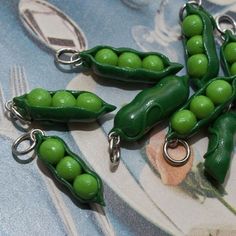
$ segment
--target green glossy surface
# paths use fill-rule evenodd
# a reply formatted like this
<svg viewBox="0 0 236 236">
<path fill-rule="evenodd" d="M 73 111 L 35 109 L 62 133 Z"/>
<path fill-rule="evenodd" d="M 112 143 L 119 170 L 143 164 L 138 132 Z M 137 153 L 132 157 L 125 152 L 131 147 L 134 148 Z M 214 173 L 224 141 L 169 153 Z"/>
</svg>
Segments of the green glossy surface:
<svg viewBox="0 0 236 236">
<path fill-rule="evenodd" d="M 201 35 L 197 35 L 192 37 L 187 41 L 186 47 L 187 51 L 189 54 L 190 55 L 205 53 L 204 52 L 203 37 Z"/>
<path fill-rule="evenodd" d="M 218 81 L 213 81 L 211 84 L 210 83 L 206 89 L 206 94 L 211 100 L 215 105 L 221 104 L 225 102 L 232 96 L 232 92 L 233 92 L 231 84 L 226 81 L 222 80 L 216 80 Z"/>
<path fill-rule="evenodd" d="M 107 103 L 101 99 L 100 100 L 102 104 L 101 108 L 96 111 L 90 111 L 79 107 L 75 105 L 74 107 L 51 107 L 53 106 L 47 107 L 38 107 L 30 106 L 27 101 L 27 94 L 17 97 L 13 98 L 14 104 L 18 112 L 25 118 L 23 119 L 31 121 L 33 120 L 42 121 L 65 122 L 92 122 L 104 115 L 116 109 L 116 107 L 112 105 Z M 85 91 L 75 91 L 65 90 L 69 92 L 75 99 L 84 93 L 89 93 Z M 52 98 L 57 91 L 49 91 Z"/>
<path fill-rule="evenodd" d="M 116 80 L 128 82 L 137 83 L 155 84 L 163 78 L 169 75 L 174 75 L 184 67 L 180 64 L 171 62 L 168 58 L 162 54 L 157 52 L 143 52 L 137 51 L 133 49 L 127 48 L 116 48 L 104 45 L 105 46 L 101 45 L 85 51 L 80 52 L 80 56 L 83 62 L 83 65 L 93 71 L 93 73 L 103 78 L 107 78 L 112 80 Z M 142 64 L 139 68 L 127 68 L 116 66 L 99 63 L 96 61 L 95 56 L 97 52 L 104 48 L 109 49 L 116 53 L 116 55 L 120 55 L 125 52 L 129 52 L 136 55 L 142 60 L 147 57 L 151 55 L 158 56 L 162 60 L 164 67 L 162 71 L 149 70 L 142 68 Z"/>
<path fill-rule="evenodd" d="M 44 136 L 39 133 L 36 133 L 36 139 L 37 143 L 36 148 L 36 152 L 39 158 L 43 163 L 50 171 L 56 179 L 57 180 L 66 187 L 67 187 L 75 198 L 76 199 L 81 203 L 97 203 L 104 206 L 105 205 L 103 195 L 103 185 L 101 179 L 95 172 L 91 170 L 81 158 L 70 150 L 66 143 L 63 140 L 56 136 Z M 42 155 L 41 156 L 40 148 L 44 142 L 45 143 L 48 140 L 53 140 L 57 140 L 57 141 L 62 144 L 65 151 L 64 152 L 64 157 L 61 161 L 68 156 L 72 158 L 80 165 L 82 174 L 77 176 L 86 175 L 84 174 L 91 176 L 93 180 L 91 181 L 96 181 L 97 190 L 96 193 L 90 195 L 89 199 L 87 198 L 82 197 L 76 193 L 73 187 L 73 184 L 74 180 L 70 181 L 67 180 L 61 176 L 61 173 L 64 173 L 64 169 L 62 172 L 58 171 L 58 166 L 56 170 L 56 165 L 53 165 L 44 159 Z M 94 185 L 85 186 L 85 189 L 81 190 L 85 192 L 90 192 L 91 188 Z M 68 163 L 65 165 L 67 170 L 68 167 Z M 75 179 L 77 178 L 76 176 Z"/>
<path fill-rule="evenodd" d="M 103 64 L 113 65 L 113 66 L 117 65 L 118 61 L 118 57 L 115 52 L 114 53 L 111 49 L 105 48 L 100 50 L 96 53 L 95 58 L 95 60 L 100 63 Z"/>
<path fill-rule="evenodd" d="M 189 94 L 189 90 L 188 79 L 186 76 L 181 77 L 173 76 L 168 76 L 163 79 L 154 87 L 145 89 L 138 94 L 130 103 L 122 107 L 117 113 L 114 119 L 114 125 L 112 130 L 120 136 L 122 140 L 129 141 L 135 141 L 141 138 L 154 126 L 159 122 L 166 118 L 181 106 L 187 99 Z"/>
<path fill-rule="evenodd" d="M 190 132 L 196 124 L 197 122 L 196 115 L 195 117 L 194 113 L 189 110 L 184 109 L 184 110 L 177 111 L 172 117 L 171 120 L 171 126 L 174 131 L 180 134 L 186 134 Z"/>
<path fill-rule="evenodd" d="M 223 69 L 225 75 L 227 76 L 231 76 L 236 74 L 236 63 L 235 65 L 236 60 L 232 60 L 232 65 L 231 62 L 230 64 L 231 59 L 235 57 L 235 54 L 233 55 L 230 54 L 234 52 L 233 51 L 231 52 L 229 51 L 228 53 L 227 51 L 229 50 L 229 47 L 228 45 L 235 45 L 236 43 L 236 36 L 232 34 L 233 33 L 229 30 L 226 30 L 224 34 L 224 41 L 220 49 L 220 54 L 221 62 Z M 227 56 L 225 53 L 226 52 L 227 52 Z M 226 50 L 227 46 L 228 48 L 227 50 Z M 233 50 L 235 50 L 234 48 Z M 228 61 L 226 60 L 230 60 Z"/>
<path fill-rule="evenodd" d="M 64 157 L 65 151 L 63 143 L 58 140 L 58 139 L 51 138 L 46 140 L 40 145 L 39 149 L 39 153 L 42 159 L 53 165 L 57 164 L 60 160 Z"/>
<path fill-rule="evenodd" d="M 83 174 L 81 175 L 76 177 L 76 178 L 73 183 L 73 187 L 76 194 L 82 198 L 88 200 L 93 198 L 97 194 L 98 190 L 98 185 L 97 180 L 91 175 L 87 174 Z"/>
<path fill-rule="evenodd" d="M 162 59 L 158 56 L 154 55 L 150 55 L 146 57 L 145 57 L 142 62 L 142 67 L 149 70 L 160 71 L 162 71 L 164 69 L 164 65 Z"/>
<path fill-rule="evenodd" d="M 204 68 L 204 73 L 197 71 L 195 71 L 194 64 L 191 66 L 193 66 L 190 70 L 192 71 L 194 75 L 192 77 L 189 73 L 189 75 L 192 80 L 192 84 L 194 85 L 194 89 L 197 90 L 203 87 L 209 80 L 214 78 L 218 76 L 219 68 L 219 61 L 218 56 L 216 50 L 215 40 L 214 36 L 215 22 L 214 18 L 201 6 L 197 6 L 193 4 L 187 3 L 186 6 L 185 11 L 187 15 L 198 15 L 201 19 L 203 23 L 203 29 L 201 34 L 203 43 L 204 52 L 202 52 L 206 57 L 208 62 L 207 64 L 208 66 Z M 186 66 L 188 69 L 187 62 L 188 60 L 191 55 L 191 53 L 189 54 L 187 47 L 187 43 L 191 38 L 184 36 L 183 37 L 183 43 L 185 50 Z M 200 75 L 202 76 L 200 77 L 196 77 Z"/>
<path fill-rule="evenodd" d="M 118 59 L 118 66 L 122 68 L 133 68 L 133 69 L 137 68 L 141 68 L 142 66 L 142 62 L 139 56 L 136 54 L 132 52 L 125 52 L 121 54 Z"/>
<path fill-rule="evenodd" d="M 211 80 L 203 87 L 193 94 L 179 110 L 185 110 L 190 108 L 190 104 L 194 98 L 201 95 L 206 96 L 206 89 L 212 82 L 220 80 L 223 80 L 229 83 L 232 87 L 233 91 L 231 95 L 228 99 L 228 100 L 221 104 L 217 105 L 215 105 L 215 109 L 214 110 L 210 115 L 205 118 L 198 120 L 196 124 L 189 132 L 185 134 L 181 134 L 173 130 L 171 126 L 171 121 L 169 125 L 169 130 L 167 135 L 167 139 L 170 140 L 178 138 L 181 139 L 186 139 L 190 137 L 198 132 L 203 128 L 209 125 L 222 113 L 227 109 L 231 103 L 233 103 L 236 97 L 236 76 L 231 76 L 233 77 L 217 77 Z"/>
<path fill-rule="evenodd" d="M 195 15 L 188 15 L 188 16 L 184 18 L 182 25 L 182 29 L 185 36 L 187 37 L 191 37 L 197 35 L 201 35 L 203 30 L 203 23 L 201 17 L 199 15 L 193 14 Z"/>
<path fill-rule="evenodd" d="M 190 109 L 198 119 L 202 119 L 207 117 L 214 111 L 215 107 L 213 102 L 207 97 L 203 95 L 199 95 L 199 96 L 194 97 L 190 103 Z"/>
<path fill-rule="evenodd" d="M 232 63 L 236 62 L 236 42 L 231 42 L 229 43 L 225 46 L 224 53 L 225 58 L 228 63 Z"/>
<path fill-rule="evenodd" d="M 205 54 L 198 54 L 191 56 L 187 61 L 187 70 L 189 75 L 195 78 L 200 78 L 204 76 L 207 72 L 208 66 L 208 60 Z"/>
<path fill-rule="evenodd" d="M 76 100 L 75 98 L 70 92 L 66 91 L 58 91 L 53 95 L 52 100 L 52 106 L 55 107 L 74 107 L 76 104 Z"/>
<path fill-rule="evenodd" d="M 62 178 L 68 181 L 73 181 L 76 177 L 82 173 L 82 169 L 79 163 L 73 158 L 69 156 L 65 156 L 67 157 L 63 157 L 57 165 L 56 168 L 57 174 Z"/>
<path fill-rule="evenodd" d="M 39 106 L 46 107 L 51 105 L 51 103 L 52 99 L 50 94 L 47 90 L 40 88 L 35 88 L 29 94 L 28 93 L 26 98 L 29 105 L 32 106 Z"/>
<path fill-rule="evenodd" d="M 224 183 L 227 173 L 230 167 L 230 163 L 234 153 L 234 148 L 236 144 L 235 140 L 236 130 L 236 111 L 232 111 L 219 116 L 209 129 L 209 140 L 207 153 L 204 156 L 205 159 L 204 164 L 206 172 L 216 180 L 220 183 Z"/>
<path fill-rule="evenodd" d="M 79 95 L 77 99 L 77 106 L 81 108 L 83 108 L 90 111 L 97 112 L 101 109 L 102 105 L 102 101 L 99 97 L 94 94 L 90 93 L 83 93 Z"/>
</svg>

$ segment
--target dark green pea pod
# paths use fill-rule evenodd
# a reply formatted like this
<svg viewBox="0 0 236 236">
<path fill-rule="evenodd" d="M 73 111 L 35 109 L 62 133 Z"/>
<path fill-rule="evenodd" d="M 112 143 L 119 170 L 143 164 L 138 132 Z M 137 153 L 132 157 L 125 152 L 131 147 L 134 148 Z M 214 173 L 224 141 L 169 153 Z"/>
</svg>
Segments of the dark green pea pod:
<svg viewBox="0 0 236 236">
<path fill-rule="evenodd" d="M 110 104 L 109 104 L 102 100 L 102 106 L 100 110 L 96 112 L 87 110 L 83 108 L 77 106 L 73 107 L 48 107 L 32 106 L 28 103 L 27 98 L 27 94 L 17 97 L 13 98 L 13 106 L 20 115 L 22 120 L 29 121 L 42 121 L 65 122 L 90 122 L 94 121 L 102 116 L 107 113 L 111 112 L 117 108 Z M 87 91 L 78 91 L 62 90 L 69 92 L 76 98 L 81 94 Z M 58 91 L 49 91 L 50 95 L 52 96 Z"/>
<path fill-rule="evenodd" d="M 186 15 L 190 15 L 194 14 L 199 16 L 201 19 L 203 23 L 203 30 L 202 34 L 203 40 L 204 53 L 206 56 L 208 60 L 208 66 L 206 74 L 203 77 L 199 78 L 192 78 L 192 82 L 195 88 L 198 89 L 202 88 L 209 80 L 218 76 L 219 68 L 219 60 L 217 55 L 213 31 L 214 31 L 216 24 L 214 19 L 207 11 L 206 12 L 202 6 L 195 6 L 195 4 L 187 3 L 186 6 Z M 185 50 L 185 54 L 186 64 L 189 57 L 189 55 L 186 47 L 188 38 L 183 35 L 183 42 Z"/>
<path fill-rule="evenodd" d="M 203 88 L 202 88 L 192 95 L 187 101 L 181 108 L 179 111 L 182 110 L 187 109 L 188 111 L 191 102 L 195 97 L 201 95 L 205 95 L 206 93 L 206 89 L 210 83 L 211 83 L 216 80 L 224 80 L 231 84 L 232 88 L 232 94 L 230 98 L 224 103 L 216 106 L 215 107 L 214 111 L 207 117 L 203 119 L 198 120 L 196 125 L 186 134 L 180 134 L 173 130 L 171 126 L 171 121 L 169 125 L 169 130 L 167 135 L 167 139 L 169 140 L 178 139 L 186 139 L 198 132 L 200 129 L 204 127 L 209 125 L 213 121 L 223 112 L 230 106 L 236 98 L 236 76 L 231 76 L 233 77 L 218 77 L 211 80 L 206 83 Z"/>
<path fill-rule="evenodd" d="M 69 189 L 72 194 L 79 202 L 84 203 L 97 203 L 101 205 L 105 206 L 103 195 L 103 185 L 101 180 L 99 176 L 87 166 L 83 160 L 77 155 L 72 152 L 64 141 L 60 138 L 56 136 L 46 136 L 36 131 L 35 135 L 37 144 L 35 149 L 37 154 L 39 158 L 50 171 L 57 180 Z M 53 165 L 41 158 L 39 151 L 39 148 L 42 143 L 49 138 L 53 138 L 58 140 L 62 143 L 63 143 L 65 150 L 65 156 L 70 156 L 80 164 L 82 168 L 82 173 L 85 174 L 85 173 L 93 176 L 97 181 L 98 187 L 98 191 L 96 195 L 91 199 L 84 199 L 77 195 L 74 190 L 72 184 L 58 175 L 55 164 Z"/>
<path fill-rule="evenodd" d="M 228 76 L 232 76 L 232 74 L 230 70 L 231 64 L 227 62 L 227 61 L 224 54 L 225 47 L 230 43 L 232 42 L 236 42 L 236 37 L 230 30 L 226 30 L 224 33 L 223 38 L 224 36 L 224 41 L 220 49 L 220 54 L 222 67 L 225 75 Z"/>
<path fill-rule="evenodd" d="M 175 74 L 183 68 L 182 64 L 170 62 L 168 58 L 161 53 L 153 52 L 140 52 L 133 49 L 127 48 L 115 48 L 108 46 L 97 46 L 92 49 L 80 52 L 79 55 L 81 59 L 84 66 L 92 69 L 93 73 L 99 76 L 112 79 L 113 80 L 117 80 L 129 82 L 137 82 L 151 84 L 156 84 L 160 79 L 165 77 L 169 75 Z M 134 53 L 139 56 L 141 60 L 147 56 L 152 55 L 159 56 L 162 60 L 165 68 L 161 71 L 157 71 L 149 70 L 142 68 L 132 69 L 134 68 L 123 68 L 116 66 L 105 64 L 100 63 L 95 60 L 95 56 L 98 51 L 105 48 L 110 49 L 115 52 L 118 56 L 124 52 L 130 52 Z"/>
<path fill-rule="evenodd" d="M 208 130 L 210 134 L 207 153 L 204 156 L 205 159 L 204 164 L 206 172 L 211 176 L 218 182 L 222 184 L 224 181 L 229 168 L 232 157 L 234 152 L 234 148 L 236 143 L 236 114 L 235 110 L 230 112 L 226 113 L 217 118 L 217 119 L 213 124 Z"/>
<path fill-rule="evenodd" d="M 175 76 L 168 76 L 163 79 L 156 85 L 154 87 L 145 89 L 138 94 L 131 102 L 120 109 L 116 115 L 114 121 L 114 126 L 111 132 L 113 132 L 117 135 L 123 140 L 128 141 L 135 141 L 141 138 L 154 126 L 159 122 L 166 118 L 181 106 L 182 106 L 187 99 L 189 95 L 189 90 L 188 77 L 186 76 L 179 77 Z"/>
</svg>

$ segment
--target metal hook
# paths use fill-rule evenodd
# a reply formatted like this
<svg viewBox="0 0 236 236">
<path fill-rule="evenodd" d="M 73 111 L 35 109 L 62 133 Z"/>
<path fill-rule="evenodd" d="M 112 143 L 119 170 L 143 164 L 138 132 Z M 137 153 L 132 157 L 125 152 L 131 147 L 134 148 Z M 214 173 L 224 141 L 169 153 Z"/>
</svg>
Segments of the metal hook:
<svg viewBox="0 0 236 236">
<path fill-rule="evenodd" d="M 166 140 L 164 144 L 163 149 L 164 157 L 168 163 L 174 166 L 181 166 L 185 164 L 188 160 L 190 158 L 191 152 L 190 148 L 187 142 L 183 140 L 177 139 L 173 140 Z M 175 159 L 170 156 L 168 152 L 168 148 L 173 148 L 177 147 L 179 143 L 184 146 L 186 153 L 184 157 L 182 159 L 178 160 Z"/>
<path fill-rule="evenodd" d="M 184 12 L 186 8 L 187 4 L 192 4 L 197 6 L 201 6 L 202 4 L 202 0 L 188 0 L 188 2 L 181 7 L 179 12 L 179 16 L 181 23 L 183 21 L 184 17 Z"/>
<path fill-rule="evenodd" d="M 74 65 L 78 66 L 82 64 L 82 61 L 83 63 L 81 56 L 80 58 L 80 54 L 79 51 L 71 48 L 64 48 L 57 50 L 55 56 L 55 61 L 60 64 L 69 65 Z M 61 59 L 62 54 L 63 55 L 66 55 L 66 53 L 68 57 L 68 54 L 72 54 L 71 55 L 69 58 L 69 60 L 65 60 Z"/>
<path fill-rule="evenodd" d="M 215 18 L 216 26 L 217 29 L 223 36 L 225 32 L 227 30 L 230 30 L 234 35 L 236 32 L 236 23 L 235 21 L 231 16 L 227 15 L 220 15 Z M 230 26 L 232 27 L 228 29 L 224 29 L 221 27 L 221 23 L 228 23 L 229 27 Z"/>
<path fill-rule="evenodd" d="M 111 132 L 108 136 L 109 145 L 109 149 L 110 159 L 111 163 L 113 166 L 114 167 L 118 166 L 120 161 L 120 136 L 115 133 L 116 132 Z"/>
</svg>

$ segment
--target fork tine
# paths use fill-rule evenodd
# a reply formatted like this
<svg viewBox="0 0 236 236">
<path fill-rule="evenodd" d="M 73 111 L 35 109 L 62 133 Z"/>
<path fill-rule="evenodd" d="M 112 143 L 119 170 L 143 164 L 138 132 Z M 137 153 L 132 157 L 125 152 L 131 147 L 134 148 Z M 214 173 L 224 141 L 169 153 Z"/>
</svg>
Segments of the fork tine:
<svg viewBox="0 0 236 236">
<path fill-rule="evenodd" d="M 28 90 L 28 83 L 26 77 L 25 71 L 23 66 L 18 65 L 14 65 L 10 70 L 10 83 L 12 90 L 12 96 L 15 97 L 23 94 L 27 92 Z"/>
<path fill-rule="evenodd" d="M 4 119 L 5 107 L 5 100 L 1 84 L 0 85 L 0 120 L 3 120 Z"/>
</svg>

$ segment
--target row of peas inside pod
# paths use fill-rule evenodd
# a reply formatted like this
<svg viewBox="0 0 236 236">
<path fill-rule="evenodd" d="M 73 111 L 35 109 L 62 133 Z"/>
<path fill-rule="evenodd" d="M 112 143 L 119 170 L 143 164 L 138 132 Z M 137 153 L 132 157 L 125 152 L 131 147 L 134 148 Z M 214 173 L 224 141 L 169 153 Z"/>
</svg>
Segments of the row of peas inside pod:
<svg viewBox="0 0 236 236">
<path fill-rule="evenodd" d="M 214 119 L 225 109 L 227 109 L 230 104 L 233 100 L 235 95 L 235 89 L 236 77 L 224 77 L 220 78 L 220 77 L 210 81 L 201 89 L 188 99 L 186 103 L 181 109 L 174 113 L 170 121 L 170 130 L 167 138 L 171 138 L 175 137 L 180 138 L 184 138 L 188 137 L 200 129 L 203 125 L 207 125 L 210 121 Z"/>
<path fill-rule="evenodd" d="M 71 152 L 63 140 L 58 137 L 54 136 L 45 136 L 40 134 L 36 134 L 38 143 L 37 146 L 37 153 L 40 159 L 51 171 L 58 180 L 62 183 L 67 186 L 74 196 L 79 199 L 79 201 L 83 203 L 94 202 L 104 205 L 103 197 L 102 193 L 103 189 L 101 180 L 99 176 L 94 172 L 89 169 L 80 157 Z"/>
<path fill-rule="evenodd" d="M 201 88 L 208 80 L 217 76 L 219 69 L 219 62 L 216 50 L 213 31 L 215 26 L 215 22 L 211 15 L 207 12 L 200 6 L 196 6 L 190 3 L 186 3 L 186 14 L 182 21 L 183 42 L 185 49 L 187 71 L 190 77 L 193 78 L 193 83 L 197 89 Z"/>
</svg>

